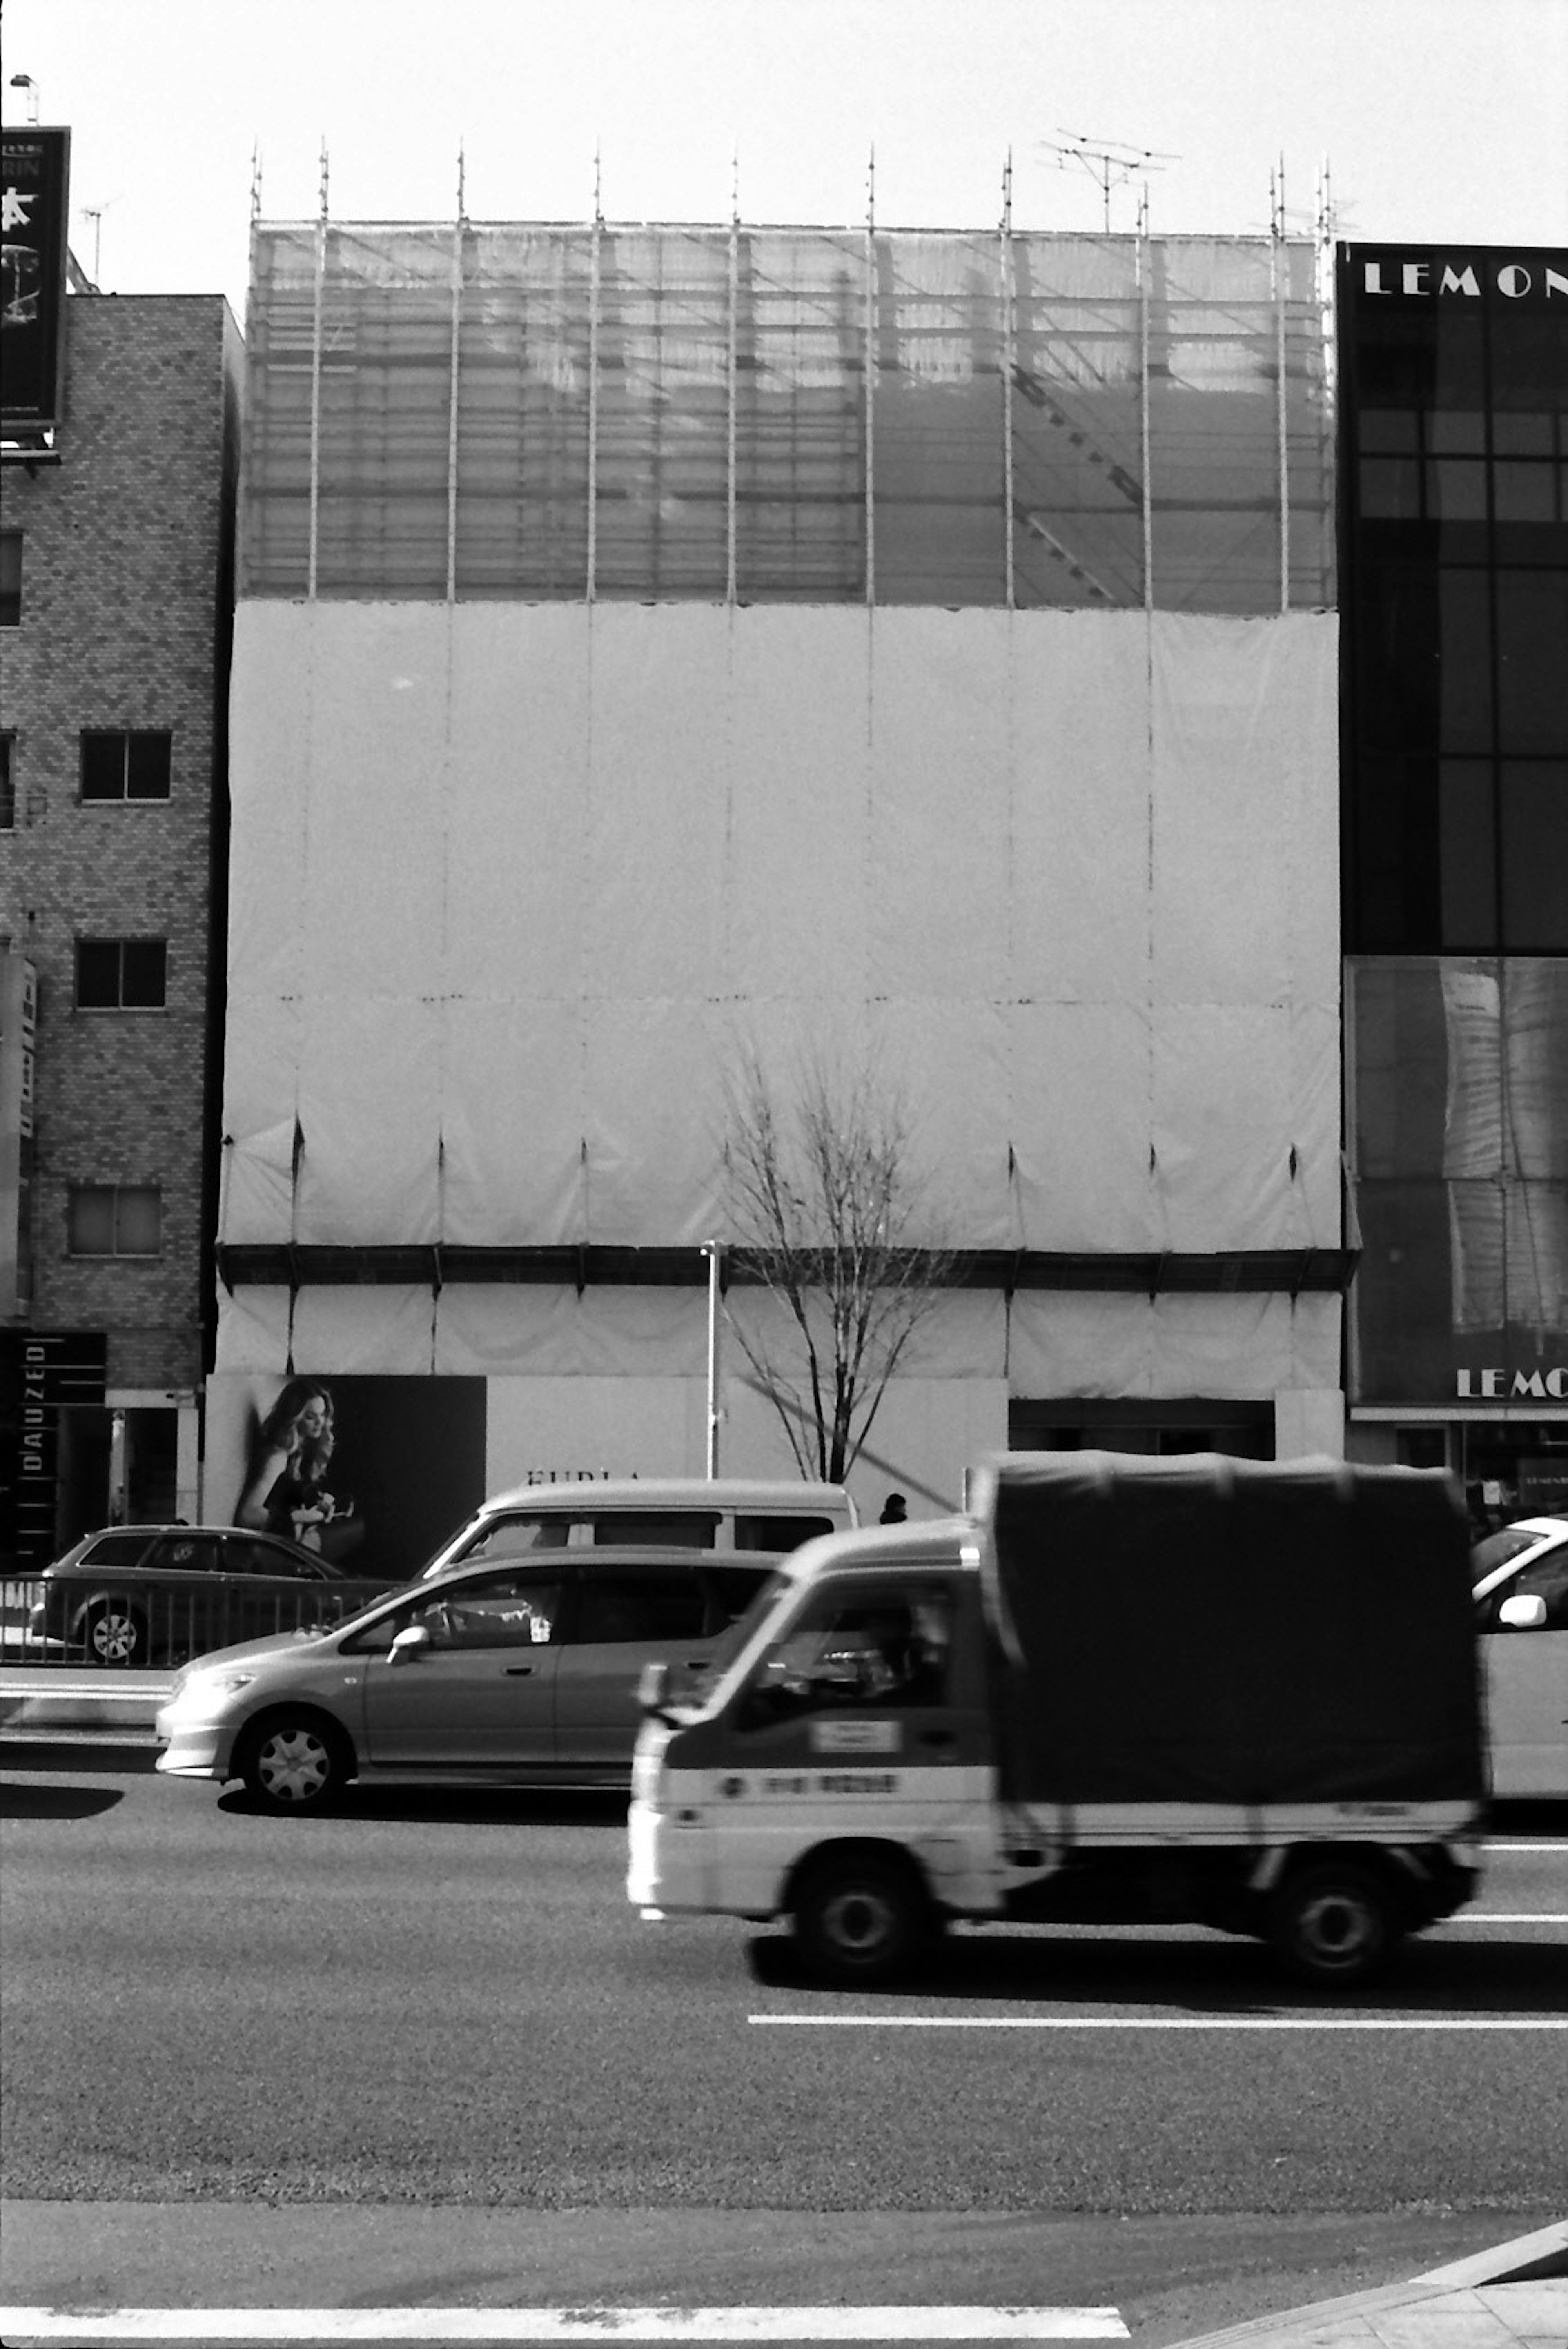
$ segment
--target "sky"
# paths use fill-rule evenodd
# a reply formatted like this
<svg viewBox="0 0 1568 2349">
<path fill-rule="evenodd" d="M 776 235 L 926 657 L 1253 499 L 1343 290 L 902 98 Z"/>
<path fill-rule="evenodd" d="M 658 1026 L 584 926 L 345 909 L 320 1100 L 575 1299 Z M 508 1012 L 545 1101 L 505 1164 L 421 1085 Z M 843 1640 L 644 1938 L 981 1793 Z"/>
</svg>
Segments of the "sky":
<svg viewBox="0 0 1568 2349">
<path fill-rule="evenodd" d="M 243 319 L 254 158 L 264 220 L 315 218 L 326 147 L 330 213 L 341 221 L 451 219 L 462 150 L 467 214 L 476 220 L 585 221 L 598 204 L 607 221 L 864 223 L 874 154 L 876 220 L 886 226 L 977 228 L 998 222 L 1009 154 L 1015 227 L 1093 231 L 1108 224 L 1129 232 L 1144 184 L 1154 233 L 1264 233 L 1271 219 L 1271 177 L 1282 168 L 1288 224 L 1311 229 L 1324 162 L 1338 234 L 1364 242 L 1557 246 L 1568 243 L 1568 0 L 3 0 L 5 122 L 28 120 L 33 78 L 40 122 L 71 128 L 72 249 L 106 292 L 224 292 Z"/>
</svg>

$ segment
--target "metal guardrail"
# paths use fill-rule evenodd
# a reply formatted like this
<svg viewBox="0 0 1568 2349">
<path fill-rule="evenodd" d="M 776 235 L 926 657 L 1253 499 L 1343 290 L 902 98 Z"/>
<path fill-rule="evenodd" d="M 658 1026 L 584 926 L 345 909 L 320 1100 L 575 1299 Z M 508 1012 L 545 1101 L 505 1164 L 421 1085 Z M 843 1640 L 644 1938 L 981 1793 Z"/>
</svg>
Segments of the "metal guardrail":
<svg viewBox="0 0 1568 2349">
<path fill-rule="evenodd" d="M 248 1590 L 235 1579 L 214 1578 L 212 1584 L 161 1585 L 151 1577 L 144 1586 L 130 1577 L 52 1580 L 46 1577 L 12 1577 L 0 1583 L 0 1662 L 164 1670 L 215 1650 L 271 1635 L 330 1627 L 389 1586 L 362 1578 Z"/>
</svg>

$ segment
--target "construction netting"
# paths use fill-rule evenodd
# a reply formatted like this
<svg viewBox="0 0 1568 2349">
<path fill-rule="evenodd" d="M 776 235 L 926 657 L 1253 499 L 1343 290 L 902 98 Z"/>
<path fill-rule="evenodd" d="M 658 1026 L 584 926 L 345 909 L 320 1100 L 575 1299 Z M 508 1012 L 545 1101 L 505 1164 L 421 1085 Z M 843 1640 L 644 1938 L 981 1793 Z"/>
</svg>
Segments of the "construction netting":
<svg viewBox="0 0 1568 2349">
<path fill-rule="evenodd" d="M 679 226 L 347 225 L 258 226 L 254 238 L 241 585 L 243 596 L 782 601 L 1164 609 L 1247 614 L 1333 605 L 1332 368 L 1315 248 L 1307 241 Z"/>
</svg>

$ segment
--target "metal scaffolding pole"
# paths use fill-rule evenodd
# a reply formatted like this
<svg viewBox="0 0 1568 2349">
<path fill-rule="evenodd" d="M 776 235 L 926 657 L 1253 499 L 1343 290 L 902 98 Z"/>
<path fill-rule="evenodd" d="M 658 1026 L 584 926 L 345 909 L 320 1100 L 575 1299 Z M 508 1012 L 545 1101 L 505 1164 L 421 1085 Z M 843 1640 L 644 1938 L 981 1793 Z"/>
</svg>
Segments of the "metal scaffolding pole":
<svg viewBox="0 0 1568 2349">
<path fill-rule="evenodd" d="M 875 442 L 874 410 L 877 351 L 875 216 L 875 157 L 873 149 L 868 166 L 866 262 L 864 423 L 865 458 L 866 601 L 868 606 L 875 604 Z"/>
<path fill-rule="evenodd" d="M 735 161 L 729 249 L 729 285 L 726 480 L 726 603 L 733 608 L 738 593 L 737 538 L 738 364 L 740 264 L 739 255 L 740 228 L 737 156 Z"/>
<path fill-rule="evenodd" d="M 597 473 L 598 409 L 598 357 L 603 226 L 598 160 L 596 155 L 595 211 L 591 243 L 588 373 L 587 487 L 587 525 L 586 596 L 590 605 L 595 599 L 597 582 Z"/>
<path fill-rule="evenodd" d="M 322 364 L 328 206 L 328 160 L 324 141 L 320 158 L 319 212 L 317 220 L 313 316 L 310 417 L 309 500 L 307 565 L 307 599 L 315 601 L 317 594 Z"/>
<path fill-rule="evenodd" d="M 458 161 L 458 204 L 453 233 L 450 347 L 450 378 L 447 462 L 447 509 L 446 594 L 448 605 L 455 604 L 457 552 L 459 384 L 463 266 L 463 241 L 466 223 L 463 159 L 461 148 Z"/>
<path fill-rule="evenodd" d="M 1015 609 L 1015 579 L 1013 537 L 1014 492 L 1013 411 L 1014 380 L 1018 365 L 1012 240 L 1012 163 L 1010 150 L 1004 169 L 1002 214 L 998 243 L 1002 281 L 1003 339 L 1002 359 L 1003 511 L 1004 598 L 1007 610 Z"/>
<path fill-rule="evenodd" d="M 1140 497 L 1143 603 L 1146 613 L 1153 613 L 1155 597 L 1153 574 L 1150 384 L 1149 377 L 1151 272 L 1147 191 L 1139 206 L 1136 251 L 1139 302 L 1139 373 Z"/>
<path fill-rule="evenodd" d="M 1271 248 L 1271 265 L 1275 314 L 1277 480 L 1279 499 L 1280 610 L 1290 609 L 1290 507 L 1288 467 L 1287 326 L 1289 279 L 1289 256 L 1286 243 L 1284 168 L 1282 156 L 1278 170 Z"/>
</svg>

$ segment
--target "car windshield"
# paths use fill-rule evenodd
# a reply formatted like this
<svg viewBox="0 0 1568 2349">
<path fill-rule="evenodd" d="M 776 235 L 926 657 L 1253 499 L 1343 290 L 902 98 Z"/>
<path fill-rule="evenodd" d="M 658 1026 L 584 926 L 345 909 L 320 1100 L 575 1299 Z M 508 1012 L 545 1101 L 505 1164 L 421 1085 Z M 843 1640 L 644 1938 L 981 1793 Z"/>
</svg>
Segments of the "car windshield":
<svg viewBox="0 0 1568 2349">
<path fill-rule="evenodd" d="M 336 1634 L 358 1626 L 392 1602 L 406 1596 L 417 1588 L 416 1582 L 387 1588 L 353 1611 L 328 1623 L 314 1627 L 310 1636 L 323 1636 L 327 1630 Z"/>
<path fill-rule="evenodd" d="M 1470 1553 L 1470 1570 L 1473 1588 L 1496 1569 L 1540 1543 L 1542 1538 L 1542 1533 L 1521 1528 L 1504 1528 L 1475 1543 Z"/>
<path fill-rule="evenodd" d="M 776 1571 L 767 1576 L 742 1612 L 719 1636 L 700 1673 L 694 1676 L 696 1687 L 704 1692 L 718 1682 L 784 1589 L 790 1587 L 792 1578 L 784 1572 Z"/>
</svg>

